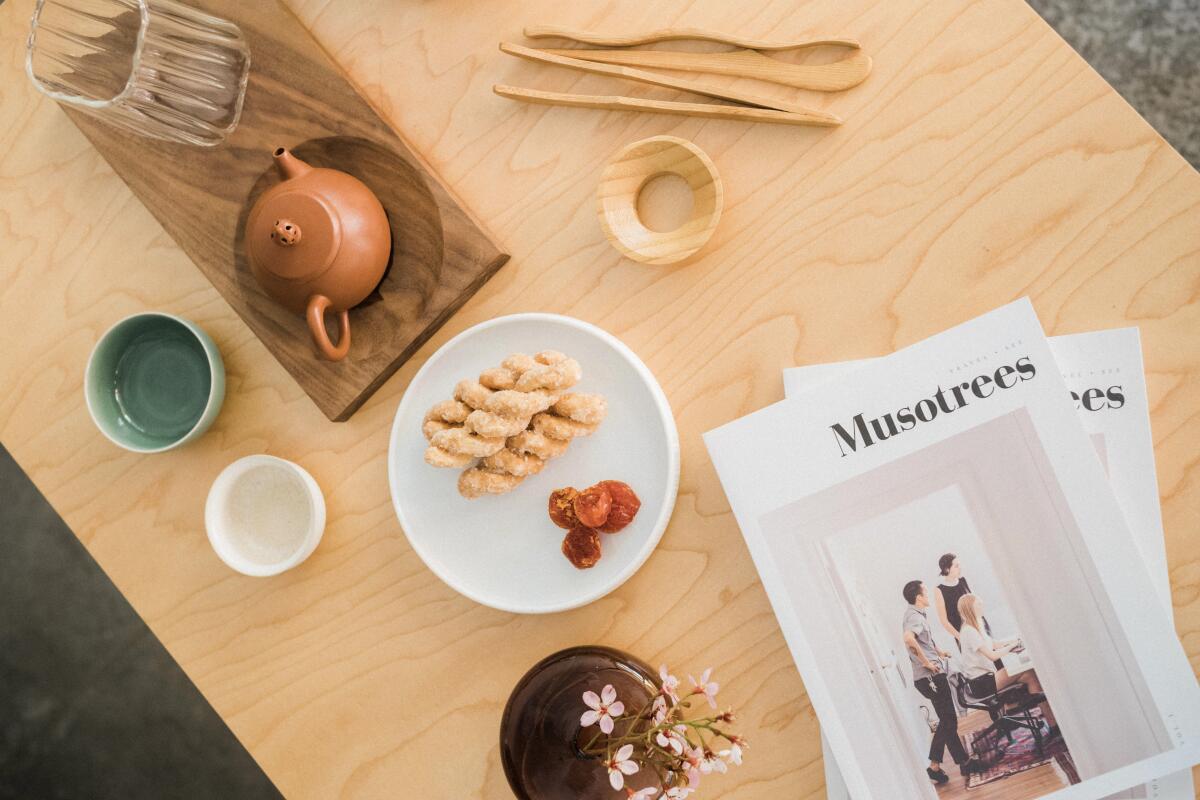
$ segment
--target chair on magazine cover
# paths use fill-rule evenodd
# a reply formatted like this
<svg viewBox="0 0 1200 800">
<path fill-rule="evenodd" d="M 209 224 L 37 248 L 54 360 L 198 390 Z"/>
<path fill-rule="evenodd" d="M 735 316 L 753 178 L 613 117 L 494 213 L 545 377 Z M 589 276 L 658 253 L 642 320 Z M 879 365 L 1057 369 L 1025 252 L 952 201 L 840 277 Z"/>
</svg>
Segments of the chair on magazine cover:
<svg viewBox="0 0 1200 800">
<path fill-rule="evenodd" d="M 954 676 L 957 680 L 952 681 L 959 704 L 964 708 L 982 710 L 988 713 L 992 721 L 991 725 L 981 733 L 981 737 L 991 737 L 995 742 L 1001 734 L 1005 736 L 1010 745 L 1014 740 L 1011 732 L 1019 727 L 1028 729 L 1032 735 L 1036 752 L 1042 756 L 1044 745 L 1040 717 L 1034 715 L 1033 710 L 1046 700 L 1045 695 L 1040 693 L 1030 693 L 1024 684 L 1013 684 L 991 695 L 979 697 L 972 696 L 966 679 L 960 674 Z M 997 747 L 998 752 L 1001 757 L 1004 749 Z"/>
</svg>

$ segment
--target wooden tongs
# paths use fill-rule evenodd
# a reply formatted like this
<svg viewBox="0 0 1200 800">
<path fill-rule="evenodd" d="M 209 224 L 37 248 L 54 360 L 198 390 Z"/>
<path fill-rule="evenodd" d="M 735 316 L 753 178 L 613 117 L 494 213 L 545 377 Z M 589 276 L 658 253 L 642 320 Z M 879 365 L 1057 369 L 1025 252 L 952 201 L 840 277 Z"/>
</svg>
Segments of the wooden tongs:
<svg viewBox="0 0 1200 800">
<path fill-rule="evenodd" d="M 818 39 L 777 43 L 731 37 L 695 29 L 667 29 L 639 36 L 611 37 L 547 26 L 525 28 L 527 38 L 557 37 L 597 46 L 622 47 L 676 40 L 699 40 L 727 44 L 740 49 L 727 52 L 705 53 L 645 50 L 634 51 L 578 49 L 540 50 L 502 41 L 500 51 L 525 59 L 685 91 L 742 104 L 737 106 L 644 99 L 633 97 L 566 94 L 502 85 L 493 86 L 495 93 L 508 98 L 540 104 L 681 114 L 700 117 L 833 127 L 842 123 L 838 116 L 793 103 L 763 97 L 753 94 L 635 68 L 646 66 L 674 70 L 746 77 L 793 87 L 823 91 L 840 91 L 860 84 L 871 71 L 871 59 L 861 51 L 857 41 L 850 39 Z M 857 52 L 840 61 L 826 65 L 793 65 L 768 57 L 763 52 L 806 48 L 817 46 L 835 46 L 853 49 Z"/>
</svg>

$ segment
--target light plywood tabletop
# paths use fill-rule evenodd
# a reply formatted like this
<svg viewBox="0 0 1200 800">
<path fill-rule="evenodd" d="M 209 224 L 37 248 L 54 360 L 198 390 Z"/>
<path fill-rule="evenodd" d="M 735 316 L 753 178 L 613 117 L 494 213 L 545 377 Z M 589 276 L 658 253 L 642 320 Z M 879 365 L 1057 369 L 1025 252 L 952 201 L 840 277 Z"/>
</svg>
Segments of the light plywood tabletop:
<svg viewBox="0 0 1200 800">
<path fill-rule="evenodd" d="M 0 14 L 0 438 L 282 791 L 290 797 L 509 797 L 496 748 L 499 716 L 511 686 L 530 665 L 558 647 L 598 641 L 687 672 L 711 665 L 753 746 L 743 767 L 711 780 L 707 795 L 734 799 L 823 795 L 818 725 L 699 436 L 702 432 L 783 397 L 780 369 L 797 364 L 880 355 L 1028 293 L 1050 334 L 1138 324 L 1143 334 L 1178 629 L 1193 660 L 1200 651 L 1200 283 L 1200 177 L 1020 0 L 927 3 L 922 0 L 756 0 L 755 7 L 712 0 L 612 0 L 606 3 L 304 0 L 293 6 L 301 19 L 510 254 L 513 260 L 347 423 L 329 423 L 52 102 L 37 95 L 22 74 L 22 49 L 32 0 L 9 0 Z M 515 616 L 478 606 L 447 588 L 415 557 L 391 509 L 386 476 L 388 429 L 400 397 L 421 362 L 454 333 L 498 314 L 536 310 L 572 314 L 621 336 L 658 375 L 678 420 L 684 466 L 676 514 L 655 554 L 624 588 L 582 609 L 546 617 Z M 876 64 L 866 83 L 844 94 L 804 96 L 804 102 L 845 118 L 841 129 L 814 129 L 523 105 L 493 95 L 494 82 L 574 92 L 673 95 L 511 59 L 496 48 L 538 22 L 617 33 L 689 25 L 757 38 L 848 36 L 861 40 Z M 198 321 L 220 345 L 229 371 L 226 405 L 212 431 L 193 445 L 151 458 L 119 451 L 94 429 L 83 406 L 82 374 L 91 345 L 115 319 L 143 309 L 164 309 Z M 595 189 L 608 158 L 631 141 L 659 133 L 691 139 L 712 157 L 724 180 L 725 212 L 713 239 L 694 264 L 648 268 L 624 259 L 604 240 L 595 216 Z M 203 533 L 203 500 L 210 482 L 230 460 L 260 451 L 295 460 L 311 471 L 326 493 L 330 521 L 321 547 L 303 567 L 271 579 L 242 578 L 217 561 Z"/>
</svg>

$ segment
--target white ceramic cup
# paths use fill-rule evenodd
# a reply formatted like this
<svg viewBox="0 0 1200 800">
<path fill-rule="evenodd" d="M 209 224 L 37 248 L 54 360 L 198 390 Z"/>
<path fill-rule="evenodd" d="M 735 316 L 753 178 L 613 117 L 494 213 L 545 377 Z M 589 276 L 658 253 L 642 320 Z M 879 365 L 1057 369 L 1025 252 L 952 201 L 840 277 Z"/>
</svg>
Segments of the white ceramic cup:
<svg viewBox="0 0 1200 800">
<path fill-rule="evenodd" d="M 234 461 L 222 471 L 212 485 L 206 501 L 205 521 L 208 538 L 217 555 L 231 568 L 249 576 L 268 576 L 278 574 L 298 565 L 310 556 L 322 538 L 326 515 L 324 499 L 319 486 L 308 472 L 295 463 L 269 455 L 252 455 Z"/>
</svg>

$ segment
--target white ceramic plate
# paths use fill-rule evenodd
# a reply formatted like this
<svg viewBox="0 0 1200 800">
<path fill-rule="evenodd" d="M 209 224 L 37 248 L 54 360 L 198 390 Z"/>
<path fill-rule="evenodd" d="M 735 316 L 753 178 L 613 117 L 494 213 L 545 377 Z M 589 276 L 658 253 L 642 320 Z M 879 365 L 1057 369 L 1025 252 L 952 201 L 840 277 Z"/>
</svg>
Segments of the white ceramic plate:
<svg viewBox="0 0 1200 800">
<path fill-rule="evenodd" d="M 675 502 L 679 473 L 679 438 L 666 397 L 654 377 L 638 357 L 617 338 L 592 325 L 564 316 L 530 313 L 497 318 L 468 329 L 444 345 L 420 369 L 401 400 L 392 429 L 388 459 L 390 489 L 397 516 L 413 548 L 431 570 L 456 591 L 486 606 L 517 613 L 550 613 L 584 605 L 607 594 L 627 580 L 646 560 L 665 531 Z M 601 393 L 608 399 L 608 416 L 592 436 L 574 440 L 567 452 L 508 494 L 467 500 L 456 492 L 460 470 L 432 468 L 422 460 L 427 443 L 420 431 L 424 415 L 433 404 L 451 398 L 456 382 L 474 377 L 516 351 L 531 354 L 548 349 L 560 350 L 579 361 L 584 375 L 575 390 Z M 633 488 L 643 503 L 635 521 L 618 534 L 601 534 L 602 558 L 594 568 L 578 571 L 559 550 L 565 533 L 548 519 L 548 496 L 554 489 L 570 485 L 582 489 L 604 479 L 623 480 Z"/>
</svg>

